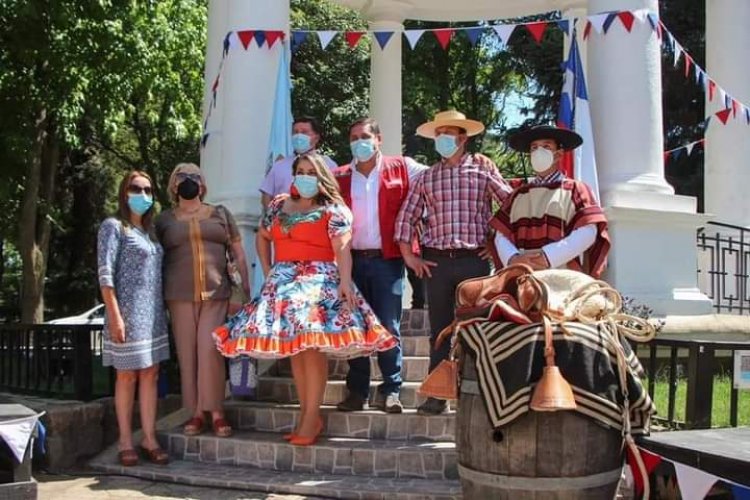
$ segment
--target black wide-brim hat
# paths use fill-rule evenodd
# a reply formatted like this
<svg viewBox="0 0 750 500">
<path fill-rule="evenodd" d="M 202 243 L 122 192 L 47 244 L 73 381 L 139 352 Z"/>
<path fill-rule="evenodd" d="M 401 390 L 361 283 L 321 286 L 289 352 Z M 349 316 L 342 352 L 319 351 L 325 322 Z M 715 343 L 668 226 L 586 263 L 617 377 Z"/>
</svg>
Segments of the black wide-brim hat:
<svg viewBox="0 0 750 500">
<path fill-rule="evenodd" d="M 511 148 L 517 151 L 525 153 L 529 153 L 531 143 L 536 140 L 547 139 L 556 141 L 561 148 L 565 150 L 571 150 L 576 148 L 583 143 L 582 137 L 578 134 L 569 130 L 549 125 L 538 125 L 520 131 L 514 134 L 508 139 L 508 143 Z"/>
</svg>

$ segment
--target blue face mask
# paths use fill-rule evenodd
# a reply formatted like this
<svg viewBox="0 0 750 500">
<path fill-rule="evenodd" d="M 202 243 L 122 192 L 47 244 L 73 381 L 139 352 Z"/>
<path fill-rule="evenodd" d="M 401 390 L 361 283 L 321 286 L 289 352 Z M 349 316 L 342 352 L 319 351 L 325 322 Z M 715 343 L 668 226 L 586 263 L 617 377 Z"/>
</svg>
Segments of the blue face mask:
<svg viewBox="0 0 750 500">
<path fill-rule="evenodd" d="M 449 158 L 453 156 L 457 151 L 459 147 L 455 136 L 444 134 L 439 134 L 435 139 L 435 148 L 438 153 L 444 158 Z"/>
<path fill-rule="evenodd" d="M 142 193 L 134 194 L 128 193 L 128 205 L 131 211 L 139 216 L 144 214 L 152 207 L 153 203 L 153 196 L 148 196 Z"/>
<path fill-rule="evenodd" d="M 360 163 L 366 162 L 371 159 L 376 152 L 375 141 L 372 139 L 360 139 L 351 142 L 350 146 L 353 157 Z"/>
<path fill-rule="evenodd" d="M 298 133 L 293 135 L 292 136 L 292 143 L 294 151 L 298 154 L 304 153 L 312 149 L 311 138 L 306 134 Z"/>
<path fill-rule="evenodd" d="M 298 174 L 294 176 L 293 184 L 302 198 L 313 198 L 319 193 L 318 180 L 316 176 Z"/>
</svg>

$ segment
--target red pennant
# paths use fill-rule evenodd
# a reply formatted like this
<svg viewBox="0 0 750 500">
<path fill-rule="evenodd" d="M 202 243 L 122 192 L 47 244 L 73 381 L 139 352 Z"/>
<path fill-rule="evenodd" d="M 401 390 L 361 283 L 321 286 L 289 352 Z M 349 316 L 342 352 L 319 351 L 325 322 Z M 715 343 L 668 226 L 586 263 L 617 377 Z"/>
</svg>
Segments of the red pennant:
<svg viewBox="0 0 750 500">
<path fill-rule="evenodd" d="M 732 98 L 731 105 L 732 113 L 734 118 L 736 118 L 738 106 L 739 106 L 739 102 Z"/>
<path fill-rule="evenodd" d="M 584 40 L 585 40 L 589 37 L 592 27 L 592 23 L 589 21 L 588 21 L 584 30 Z"/>
<path fill-rule="evenodd" d="M 255 35 L 255 31 L 249 30 L 241 31 L 237 32 L 238 38 L 239 38 L 244 49 L 247 50 L 249 46 Z"/>
<path fill-rule="evenodd" d="M 670 152 L 665 152 L 663 156 L 664 156 L 664 163 L 666 164 L 668 161 L 670 157 Z"/>
<path fill-rule="evenodd" d="M 723 110 L 716 113 L 715 114 L 724 125 L 727 123 L 730 113 L 731 115 L 732 109 L 728 108 Z"/>
<path fill-rule="evenodd" d="M 685 52 L 684 54 L 685 56 L 685 75 L 686 79 L 689 75 L 692 62 L 693 62 L 691 57 Z"/>
<path fill-rule="evenodd" d="M 455 29 L 437 29 L 432 32 L 444 50 L 447 49 L 449 43 L 455 32 Z"/>
<path fill-rule="evenodd" d="M 630 448 L 627 448 L 627 461 L 631 468 L 636 494 L 638 497 L 643 491 L 644 485 L 639 468 Z M 639 451 L 647 472 L 650 475 L 662 461 L 662 457 L 651 453 L 639 447 Z"/>
<path fill-rule="evenodd" d="M 345 38 L 347 43 L 351 49 L 355 48 L 357 44 L 364 34 L 364 32 L 360 31 L 350 31 L 345 33 Z"/>
<path fill-rule="evenodd" d="M 633 13 L 629 11 L 623 11 L 618 13 L 618 16 L 626 30 L 629 32 L 631 32 L 634 23 L 635 17 Z"/>
<path fill-rule="evenodd" d="M 212 92 L 216 92 L 217 88 L 218 88 L 220 79 L 218 75 L 212 86 Z"/>
<path fill-rule="evenodd" d="M 539 22 L 535 23 L 526 24 L 525 26 L 536 42 L 538 44 L 540 44 L 545 31 L 547 26 L 547 22 Z"/>
<path fill-rule="evenodd" d="M 713 100 L 715 93 L 716 88 L 716 84 L 713 80 L 709 79 L 708 87 L 709 89 L 709 101 L 713 101 Z"/>
<path fill-rule="evenodd" d="M 266 40 L 268 44 L 269 48 L 272 48 L 276 41 L 280 39 L 283 39 L 285 35 L 283 31 L 267 31 L 266 34 Z"/>
</svg>

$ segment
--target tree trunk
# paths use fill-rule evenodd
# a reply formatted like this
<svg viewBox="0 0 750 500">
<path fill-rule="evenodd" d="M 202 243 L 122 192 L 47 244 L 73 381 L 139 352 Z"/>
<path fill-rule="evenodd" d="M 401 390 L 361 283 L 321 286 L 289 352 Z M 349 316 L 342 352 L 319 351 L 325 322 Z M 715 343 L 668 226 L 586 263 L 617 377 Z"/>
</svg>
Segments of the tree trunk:
<svg viewBox="0 0 750 500">
<path fill-rule="evenodd" d="M 52 126 L 47 116 L 47 110 L 43 108 L 38 113 L 35 125 L 36 134 L 34 138 L 29 167 L 25 181 L 19 230 L 19 251 L 22 259 L 21 322 L 26 323 L 42 323 L 44 318 L 44 286 L 51 225 L 48 217 L 52 200 L 55 176 L 59 159 L 59 146 Z"/>
</svg>

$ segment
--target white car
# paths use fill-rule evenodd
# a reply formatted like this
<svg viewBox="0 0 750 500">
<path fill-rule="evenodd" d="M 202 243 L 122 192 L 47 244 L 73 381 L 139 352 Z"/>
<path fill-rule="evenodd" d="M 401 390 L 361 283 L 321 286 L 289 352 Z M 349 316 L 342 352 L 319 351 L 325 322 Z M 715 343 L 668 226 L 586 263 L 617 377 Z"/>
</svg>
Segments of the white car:
<svg viewBox="0 0 750 500">
<path fill-rule="evenodd" d="M 95 307 L 81 314 L 52 320 L 47 322 L 47 324 L 70 325 L 99 325 L 103 326 L 104 322 L 105 307 L 104 304 L 100 304 Z"/>
</svg>

